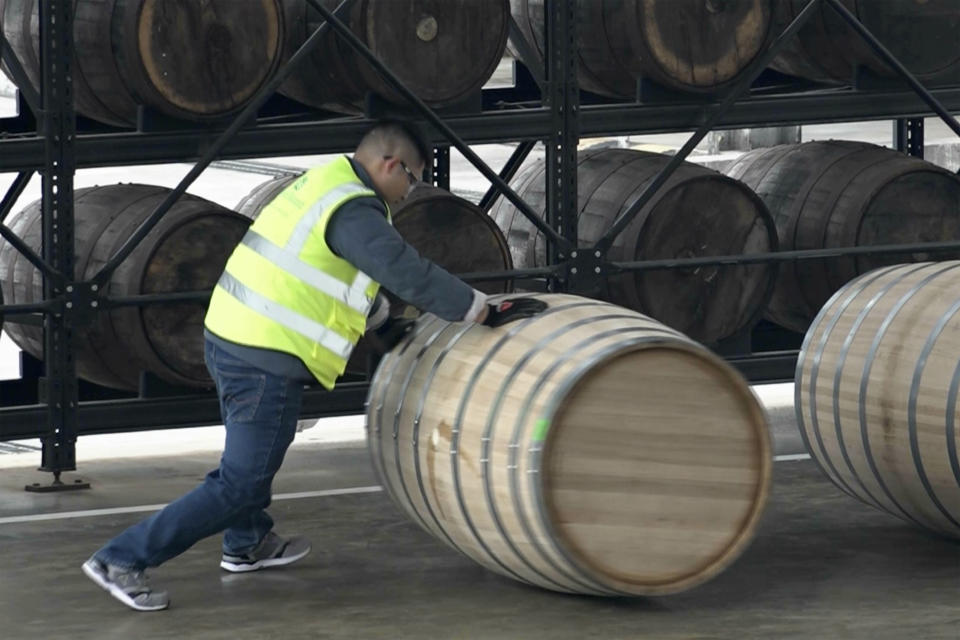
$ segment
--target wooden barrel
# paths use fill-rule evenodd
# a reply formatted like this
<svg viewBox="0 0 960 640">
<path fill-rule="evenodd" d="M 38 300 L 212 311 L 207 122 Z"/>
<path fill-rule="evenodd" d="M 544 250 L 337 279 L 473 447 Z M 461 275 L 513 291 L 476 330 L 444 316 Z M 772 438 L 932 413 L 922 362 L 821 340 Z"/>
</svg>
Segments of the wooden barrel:
<svg viewBox="0 0 960 640">
<path fill-rule="evenodd" d="M 819 141 L 757 150 L 745 154 L 727 168 L 726 173 L 754 189 L 767 205 L 776 222 L 781 250 L 791 250 L 927 242 L 960 239 L 960 179 L 940 167 L 886 148 L 860 142 Z M 787 262 L 781 265 L 779 278 L 766 313 L 769 319 L 787 328 L 804 333 L 818 310 L 832 294 L 852 278 L 883 265 L 929 259 L 925 253 Z"/>
<path fill-rule="evenodd" d="M 147 371 L 173 384 L 197 387 L 212 386 L 204 364 L 202 325 L 206 302 L 194 303 L 127 306 L 97 313 L 92 324 L 75 330 L 77 372 L 80 377 L 108 387 L 137 390 L 141 371 Z M 108 297 L 212 289 L 233 250 L 249 226 L 249 220 L 225 208 L 192 195 L 183 195 L 116 271 L 102 292 Z M 75 275 L 78 280 L 91 279 L 167 195 L 170 189 L 146 185 L 128 184 L 77 189 L 75 193 Z M 43 299 L 41 274 L 7 242 L 0 243 L 0 279 L 8 303 L 33 303 Z M 41 208 L 38 200 L 19 213 L 9 225 L 37 253 L 41 245 Z M 4 327 L 19 347 L 38 358 L 43 358 L 42 328 L 15 322 L 15 318 Z"/>
<path fill-rule="evenodd" d="M 632 98 L 637 95 L 637 81 L 646 78 L 668 87 L 686 92 L 704 93 L 721 91 L 737 80 L 745 69 L 765 48 L 771 36 L 773 0 L 578 0 L 578 44 L 579 81 L 581 88 L 606 96 Z M 533 47 L 538 58 L 531 63 L 542 67 L 545 55 L 544 0 L 511 0 L 511 9 L 519 27 Z M 514 50 L 515 57 L 523 58 Z"/>
<path fill-rule="evenodd" d="M 892 54 L 925 84 L 955 84 L 960 78 L 960 49 L 956 46 L 960 29 L 960 4 L 953 0 L 840 0 Z M 771 66 L 782 72 L 822 82 L 848 84 L 853 81 L 858 66 L 880 76 L 893 77 L 897 75 L 851 27 L 825 2 L 801 31 L 787 42 Z M 779 31 L 783 30 L 808 4 L 807 0 L 784 0 L 779 3 Z"/>
<path fill-rule="evenodd" d="M 960 441 L 958 395 L 960 388 L 960 314 L 960 261 L 887 266 L 858 277 L 838 291 L 821 311 L 806 335 L 798 363 L 795 388 L 797 419 L 808 450 L 826 475 L 841 489 L 864 502 L 938 533 L 960 539 Z"/>
<path fill-rule="evenodd" d="M 281 58 L 284 34 L 281 0 L 207 0 L 203 2 L 173 2 L 161 0 L 75 0 L 74 23 L 75 54 L 73 61 L 73 87 L 77 112 L 93 119 L 120 127 L 136 125 L 138 103 L 170 116 L 197 121 L 226 117 L 242 108 L 262 85 L 269 81 Z M 2 21 L 4 32 L 35 88 L 39 87 L 40 69 L 38 13 L 39 0 L 4 0 Z"/>
<path fill-rule="evenodd" d="M 612 262 L 758 253 L 776 250 L 776 230 L 764 205 L 751 190 L 717 172 L 684 162 L 613 244 L 606 257 Z M 776 270 L 775 264 L 636 272 L 611 277 L 603 299 L 642 312 L 702 342 L 711 344 L 734 334 L 757 319 L 768 301 Z M 668 156 L 625 149 L 581 151 L 578 166 L 579 204 L 578 238 L 580 247 L 591 248 L 643 191 L 669 160 Z M 501 198 L 490 213 L 506 234 L 516 268 L 544 266 L 547 260 L 545 238 L 508 200 Z M 545 164 L 541 161 L 520 172 L 512 185 L 537 214 L 543 216 L 546 208 Z"/>
<path fill-rule="evenodd" d="M 459 103 L 478 93 L 497 67 L 505 50 L 510 16 L 508 0 L 356 0 L 347 21 L 353 32 L 403 81 L 406 87 L 433 108 Z M 306 104 L 337 111 L 356 112 L 370 92 L 402 106 L 408 103 L 382 77 L 345 42 L 331 31 L 302 65 L 281 86 L 280 93 Z M 283 0 L 287 32 L 286 58 L 290 57 L 322 22 L 322 16 L 304 0 Z M 340 0 L 321 0 L 324 6 L 332 11 Z"/>
<path fill-rule="evenodd" d="M 539 295 L 550 306 L 543 314 L 495 329 L 473 324 L 447 323 L 431 315 L 422 317 L 409 338 L 382 359 L 371 385 L 367 408 L 367 435 L 372 462 L 389 494 L 407 515 L 434 536 L 484 566 L 510 578 L 557 591 L 604 595 L 649 595 L 676 592 L 704 582 L 730 564 L 751 539 L 768 494 L 771 468 L 770 444 L 763 411 L 742 377 L 716 356 L 679 333 L 637 313 L 602 302 L 566 295 Z"/>
</svg>

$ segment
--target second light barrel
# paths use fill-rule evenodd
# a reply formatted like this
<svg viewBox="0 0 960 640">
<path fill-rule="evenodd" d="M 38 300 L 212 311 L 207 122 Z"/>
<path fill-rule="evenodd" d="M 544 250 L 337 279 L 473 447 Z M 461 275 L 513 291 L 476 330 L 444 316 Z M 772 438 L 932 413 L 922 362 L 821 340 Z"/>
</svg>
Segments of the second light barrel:
<svg viewBox="0 0 960 640">
<path fill-rule="evenodd" d="M 144 371 L 175 385 L 195 387 L 213 386 L 204 363 L 203 328 L 206 301 L 191 303 L 161 304 L 92 309 L 92 324 L 75 329 L 77 373 L 80 377 L 107 387 L 136 391 Z M 185 193 L 111 276 L 101 292 L 110 298 L 213 289 L 231 253 L 249 226 L 249 220 L 212 202 Z M 81 281 L 90 280 L 168 195 L 169 189 L 149 185 L 121 184 L 75 190 L 75 277 Z M 8 304 L 33 303 L 43 300 L 42 274 L 9 244 L 0 241 L 0 281 Z M 40 252 L 42 223 L 41 208 L 38 200 L 13 217 L 10 226 L 35 252 Z M 43 332 L 40 326 L 17 323 L 15 317 L 4 327 L 16 344 L 39 360 L 43 358 Z"/>
<path fill-rule="evenodd" d="M 606 259 L 617 262 L 763 253 L 777 249 L 775 225 L 764 204 L 749 188 L 712 170 L 685 161 L 679 167 L 612 244 Z M 698 341 L 711 344 L 737 333 L 759 317 L 769 297 L 776 273 L 776 264 L 717 266 L 629 273 L 608 277 L 604 299 L 651 316 Z M 578 155 L 578 237 L 580 250 L 589 250 L 633 203 L 670 160 L 668 156 L 627 149 L 585 150 Z M 506 236 L 517 268 L 546 266 L 547 258 L 545 236 L 511 203 L 502 197 L 490 212 Z M 539 216 L 546 215 L 545 163 L 539 160 L 519 173 L 511 185 Z"/>
<path fill-rule="evenodd" d="M 960 359 L 960 261 L 885 266 L 855 279 L 838 291 L 822 310 L 808 331 L 798 362 L 795 386 L 797 419 L 808 450 L 824 472 L 843 492 L 923 528 L 960 540 L 960 404 Z"/>
<path fill-rule="evenodd" d="M 748 185 L 765 201 L 776 223 L 781 250 L 807 250 L 859 246 L 905 244 L 960 240 L 960 178 L 936 165 L 887 148 L 860 142 L 830 140 L 760 149 L 745 153 L 726 169 L 726 174 Z M 828 298 L 848 281 L 879 266 L 930 258 L 928 253 L 894 254 L 783 262 L 766 317 L 782 326 L 802 333 Z M 958 254 L 954 252 L 936 254 L 944 259 Z"/>
<path fill-rule="evenodd" d="M 493 329 L 474 324 L 444 322 L 429 314 L 421 318 L 411 336 L 382 360 L 370 388 L 367 409 L 368 442 L 373 464 L 392 499 L 414 521 L 437 538 L 496 573 L 551 590 L 599 595 L 651 595 L 678 592 L 706 581 L 727 567 L 751 541 L 769 489 L 772 458 L 764 413 L 742 377 L 718 357 L 677 332 L 635 312 L 598 301 L 567 295 L 538 295 L 549 307 L 541 314 Z"/>
</svg>

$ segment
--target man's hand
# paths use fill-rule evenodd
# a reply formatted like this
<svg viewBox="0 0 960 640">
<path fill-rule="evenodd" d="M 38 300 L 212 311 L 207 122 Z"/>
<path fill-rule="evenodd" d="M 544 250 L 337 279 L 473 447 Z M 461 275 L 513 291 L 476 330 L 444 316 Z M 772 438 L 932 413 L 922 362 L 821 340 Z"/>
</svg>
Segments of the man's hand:
<svg viewBox="0 0 960 640">
<path fill-rule="evenodd" d="M 379 329 L 367 333 L 366 336 L 374 350 L 383 355 L 390 351 L 406 338 L 416 323 L 416 319 L 400 318 L 389 318 Z"/>
<path fill-rule="evenodd" d="M 498 327 L 513 321 L 534 316 L 549 308 L 547 304 L 541 300 L 534 298 L 515 298 L 502 301 L 494 305 L 488 305 L 486 319 L 478 321 L 489 327 Z"/>
</svg>

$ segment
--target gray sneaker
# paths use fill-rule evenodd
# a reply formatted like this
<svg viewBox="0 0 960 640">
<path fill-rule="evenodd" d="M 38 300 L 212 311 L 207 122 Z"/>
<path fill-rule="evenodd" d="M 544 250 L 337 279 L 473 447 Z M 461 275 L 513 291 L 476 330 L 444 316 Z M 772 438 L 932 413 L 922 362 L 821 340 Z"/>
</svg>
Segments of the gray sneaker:
<svg viewBox="0 0 960 640">
<path fill-rule="evenodd" d="M 154 591 L 149 584 L 147 577 L 143 570 L 132 570 L 101 562 L 96 557 L 92 557 L 82 565 L 83 572 L 93 581 L 115 598 L 129 607 L 138 611 L 154 611 L 166 609 L 169 605 L 169 598 L 166 591 Z"/>
<path fill-rule="evenodd" d="M 264 538 L 255 550 L 245 555 L 234 555 L 223 553 L 220 565 L 222 569 L 236 573 L 255 571 L 265 568 L 288 565 L 306 556 L 311 550 L 311 544 L 305 538 L 299 537 L 284 538 L 271 531 Z"/>
</svg>

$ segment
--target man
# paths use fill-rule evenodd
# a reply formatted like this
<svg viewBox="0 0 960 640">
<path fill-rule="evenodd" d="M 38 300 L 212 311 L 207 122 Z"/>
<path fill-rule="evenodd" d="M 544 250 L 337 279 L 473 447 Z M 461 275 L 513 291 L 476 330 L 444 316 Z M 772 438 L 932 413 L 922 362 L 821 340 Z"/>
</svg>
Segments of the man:
<svg viewBox="0 0 960 640">
<path fill-rule="evenodd" d="M 310 553 L 310 543 L 301 537 L 284 538 L 273 531 L 273 521 L 265 510 L 271 501 L 271 484 L 295 435 L 304 383 L 315 380 L 332 390 L 361 334 L 386 318 L 385 300 L 367 322 L 381 285 L 415 306 L 449 321 L 484 322 L 494 326 L 540 310 L 535 300 L 492 307 L 484 295 L 417 254 L 390 225 L 389 205 L 401 203 L 420 180 L 429 150 L 408 123 L 387 120 L 374 126 L 363 138 L 351 159 L 345 156 L 305 173 L 265 208 L 231 256 L 213 294 L 205 320 L 205 359 L 218 391 L 227 436 L 219 468 L 208 474 L 200 486 L 107 543 L 82 566 L 86 575 L 120 601 L 141 612 L 167 608 L 168 593 L 152 589 L 144 572 L 178 555 L 203 538 L 224 531 L 221 569 L 237 573 L 291 564 Z M 387 323 L 379 338 L 387 349 L 402 336 L 403 325 Z"/>
</svg>

